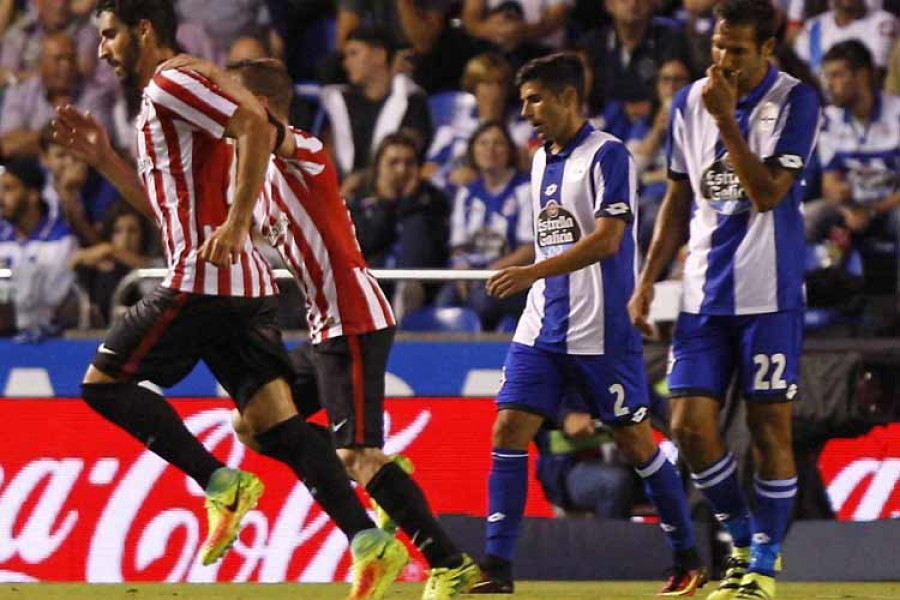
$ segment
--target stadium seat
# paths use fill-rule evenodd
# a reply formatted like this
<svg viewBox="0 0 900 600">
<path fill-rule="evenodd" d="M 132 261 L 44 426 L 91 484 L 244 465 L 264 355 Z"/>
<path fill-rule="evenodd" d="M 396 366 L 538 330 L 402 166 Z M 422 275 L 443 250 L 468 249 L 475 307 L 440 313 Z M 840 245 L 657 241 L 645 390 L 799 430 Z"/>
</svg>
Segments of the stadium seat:
<svg viewBox="0 0 900 600">
<path fill-rule="evenodd" d="M 402 319 L 398 328 L 403 331 L 480 333 L 482 329 L 480 320 L 477 314 L 471 309 L 459 307 L 444 307 L 442 308 L 421 308 L 406 314 Z"/>
<path fill-rule="evenodd" d="M 467 117 L 475 107 L 475 98 L 472 94 L 461 91 L 446 91 L 429 96 L 429 107 L 435 129 L 439 127 L 452 124 L 456 119 Z"/>
</svg>

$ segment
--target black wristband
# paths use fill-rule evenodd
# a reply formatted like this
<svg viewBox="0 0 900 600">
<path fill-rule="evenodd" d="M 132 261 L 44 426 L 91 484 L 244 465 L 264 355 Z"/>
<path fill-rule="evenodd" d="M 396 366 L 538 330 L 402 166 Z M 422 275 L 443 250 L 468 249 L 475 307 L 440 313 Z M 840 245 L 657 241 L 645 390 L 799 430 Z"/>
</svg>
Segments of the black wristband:
<svg viewBox="0 0 900 600">
<path fill-rule="evenodd" d="M 282 122 L 272 115 L 272 113 L 267 111 L 268 122 L 276 128 L 276 140 L 272 152 L 276 153 L 283 143 L 287 133 L 285 125 Z"/>
</svg>

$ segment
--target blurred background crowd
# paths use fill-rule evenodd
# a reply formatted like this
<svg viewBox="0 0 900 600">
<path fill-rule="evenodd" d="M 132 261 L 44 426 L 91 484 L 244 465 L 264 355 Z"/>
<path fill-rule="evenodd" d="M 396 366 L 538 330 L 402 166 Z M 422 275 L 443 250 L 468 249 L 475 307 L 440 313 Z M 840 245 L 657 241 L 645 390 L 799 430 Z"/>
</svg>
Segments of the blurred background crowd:
<svg viewBox="0 0 900 600">
<path fill-rule="evenodd" d="M 185 52 L 223 64 L 250 58 L 282 58 L 296 83 L 291 121 L 323 138 L 338 169 L 363 252 L 373 268 L 496 269 L 533 260 L 533 229 L 529 184 L 530 156 L 541 143 L 518 111 L 518 95 L 512 84 L 516 69 L 531 58 L 563 49 L 578 52 L 588 72 L 586 112 L 594 124 L 627 142 L 639 175 L 639 243 L 646 248 L 666 185 L 665 146 L 669 106 L 676 91 L 703 76 L 709 64 L 715 0 L 352 0 L 175 0 L 181 20 L 177 38 Z M 109 66 L 98 60 L 93 0 L 0 0 L 0 314 L 0 334 L 33 343 L 70 327 L 105 327 L 120 304 L 134 301 L 142 286 L 119 287 L 132 269 L 162 265 L 155 226 L 127 207 L 105 180 L 53 142 L 48 125 L 58 104 L 73 104 L 98 116 L 123 154 L 133 153 L 132 107 Z M 780 13 L 776 66 L 816 87 L 827 105 L 825 125 L 806 182 L 807 255 L 810 331 L 891 336 L 895 331 L 900 213 L 900 45 L 896 45 L 899 2 L 889 0 L 775 0 Z M 398 314 L 413 316 L 420 307 L 464 307 L 471 331 L 512 331 L 525 296 L 499 302 L 487 296 L 480 282 L 454 282 L 443 285 L 396 284 L 391 291 Z M 288 290 L 284 326 L 304 328 L 295 290 Z M 677 263 L 668 276 L 678 278 Z"/>
</svg>

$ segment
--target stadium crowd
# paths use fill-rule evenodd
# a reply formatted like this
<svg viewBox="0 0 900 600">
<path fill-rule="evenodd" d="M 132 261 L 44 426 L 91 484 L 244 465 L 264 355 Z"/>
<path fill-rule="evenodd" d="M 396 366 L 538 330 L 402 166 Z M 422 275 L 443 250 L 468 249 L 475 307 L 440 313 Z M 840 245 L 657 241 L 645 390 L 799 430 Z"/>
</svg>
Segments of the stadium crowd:
<svg viewBox="0 0 900 600">
<path fill-rule="evenodd" d="M 639 244 L 646 250 L 666 185 L 666 141 L 671 100 L 678 89 L 703 76 L 710 63 L 714 0 L 363 0 L 216 0 L 214 10 L 201 0 L 178 0 L 178 41 L 186 52 L 224 65 L 249 58 L 282 58 L 297 86 L 291 121 L 323 139 L 333 158 L 364 255 L 372 267 L 497 269 L 534 260 L 529 182 L 530 156 L 541 143 L 519 112 L 513 74 L 529 59 L 559 50 L 576 51 L 588 71 L 587 108 L 594 124 L 626 142 L 639 173 Z M 0 0 L 0 270 L 0 333 L 24 342 L 38 341 L 76 324 L 105 327 L 114 315 L 113 296 L 119 281 L 132 269 L 163 264 L 152 224 L 123 204 L 110 184 L 52 140 L 50 124 L 57 106 L 71 104 L 98 117 L 116 147 L 134 156 L 135 138 L 131 120 L 140 99 L 125 97 L 110 66 L 98 59 L 93 0 Z M 888 0 L 776 0 L 781 18 L 776 66 L 815 87 L 825 101 L 824 125 L 806 182 L 807 257 L 810 327 L 859 323 L 864 310 L 863 293 L 896 294 L 900 219 L 900 44 L 896 44 L 899 5 Z M 481 282 L 437 286 L 397 285 L 391 292 L 399 317 L 422 306 L 465 306 L 476 313 L 484 330 L 512 330 L 525 297 L 502 300 L 488 297 Z M 679 265 L 673 265 L 668 277 L 678 278 Z M 90 302 L 90 316 L 77 308 Z"/>
</svg>

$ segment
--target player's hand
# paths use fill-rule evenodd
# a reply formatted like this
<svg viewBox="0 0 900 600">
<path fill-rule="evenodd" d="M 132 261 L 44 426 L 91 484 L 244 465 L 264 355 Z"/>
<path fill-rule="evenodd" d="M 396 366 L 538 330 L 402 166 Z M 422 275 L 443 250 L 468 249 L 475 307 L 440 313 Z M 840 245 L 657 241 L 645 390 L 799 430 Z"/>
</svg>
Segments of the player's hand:
<svg viewBox="0 0 900 600">
<path fill-rule="evenodd" d="M 563 432 L 570 437 L 586 437 L 596 434 L 596 429 L 593 418 L 590 414 L 579 412 L 571 412 L 566 415 L 563 422 Z"/>
<path fill-rule="evenodd" d="M 242 227 L 228 221 L 214 231 L 210 237 L 203 243 L 198 252 L 198 258 L 210 262 L 221 268 L 226 268 L 237 262 L 244 248 L 249 231 L 249 227 Z"/>
<path fill-rule="evenodd" d="M 68 149 L 78 158 L 84 161 L 91 166 L 96 168 L 106 160 L 113 151 L 108 134 L 104 127 L 88 112 L 83 113 L 73 106 L 67 105 L 57 108 L 56 118 L 52 120 L 53 141 Z"/>
<path fill-rule="evenodd" d="M 654 297 L 654 289 L 652 285 L 649 286 L 640 286 L 636 287 L 627 307 L 632 324 L 644 335 L 648 337 L 655 337 L 656 332 L 653 326 L 648 319 L 651 304 Z"/>
<path fill-rule="evenodd" d="M 213 63 L 209 61 L 193 56 L 186 54 L 179 54 L 161 64 L 161 70 L 174 69 L 190 69 L 217 83 L 219 79 L 226 76 L 223 70 Z"/>
<path fill-rule="evenodd" d="M 702 90 L 702 99 L 709 113 L 717 120 L 734 116 L 737 102 L 737 84 L 739 71 L 733 71 L 728 77 L 721 66 L 714 64 L 707 69 L 708 79 Z"/>
<path fill-rule="evenodd" d="M 512 266 L 504 269 L 495 274 L 487 281 L 486 288 L 489 295 L 502 299 L 507 298 L 519 292 L 529 288 L 537 279 L 532 273 L 531 266 Z"/>
</svg>

